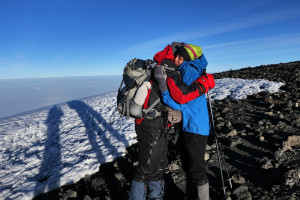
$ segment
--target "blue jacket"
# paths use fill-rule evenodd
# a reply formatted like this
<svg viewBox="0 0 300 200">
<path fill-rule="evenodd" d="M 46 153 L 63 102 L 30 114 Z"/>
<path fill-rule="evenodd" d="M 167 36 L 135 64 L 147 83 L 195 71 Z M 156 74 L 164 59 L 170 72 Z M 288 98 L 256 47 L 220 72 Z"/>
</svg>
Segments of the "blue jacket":
<svg viewBox="0 0 300 200">
<path fill-rule="evenodd" d="M 209 135 L 209 119 L 208 112 L 207 103 L 205 95 L 203 95 L 193 100 L 192 100 L 185 104 L 179 104 L 174 101 L 170 96 L 169 91 L 164 91 L 162 95 L 163 102 L 173 109 L 182 111 L 183 119 L 183 131 L 193 133 L 204 135 Z M 183 62 L 179 68 L 179 70 L 181 73 L 183 81 L 188 85 L 189 85 L 201 76 L 203 70 L 206 69 L 207 62 L 203 54 L 200 58 L 189 62 Z"/>
</svg>

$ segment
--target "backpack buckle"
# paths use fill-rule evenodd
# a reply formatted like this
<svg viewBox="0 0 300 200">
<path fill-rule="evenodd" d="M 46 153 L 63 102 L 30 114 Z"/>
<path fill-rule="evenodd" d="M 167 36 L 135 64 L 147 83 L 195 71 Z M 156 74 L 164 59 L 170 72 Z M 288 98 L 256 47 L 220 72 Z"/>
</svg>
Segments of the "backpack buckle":
<svg viewBox="0 0 300 200">
<path fill-rule="evenodd" d="M 143 109 L 143 117 L 146 119 L 154 119 L 159 116 L 161 116 L 161 112 L 159 112 L 155 109 L 151 109 L 149 112 L 145 113 Z"/>
</svg>

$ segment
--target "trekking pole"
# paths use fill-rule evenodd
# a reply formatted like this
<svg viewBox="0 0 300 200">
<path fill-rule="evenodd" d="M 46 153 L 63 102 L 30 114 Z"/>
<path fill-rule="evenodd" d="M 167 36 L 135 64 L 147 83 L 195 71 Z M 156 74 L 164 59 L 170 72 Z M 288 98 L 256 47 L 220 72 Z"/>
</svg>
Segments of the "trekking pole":
<svg viewBox="0 0 300 200">
<path fill-rule="evenodd" d="M 218 145 L 221 149 L 222 151 L 223 148 L 220 142 L 219 142 L 217 134 L 215 130 L 213 118 L 213 114 L 212 110 L 211 101 L 209 96 L 208 94 L 209 104 L 210 110 L 213 126 L 214 135 L 215 135 L 217 143 L 218 143 Z M 226 165 L 224 153 L 225 152 L 221 151 L 220 154 L 221 154 L 221 158 L 223 162 L 227 175 L 227 179 L 228 177 L 227 181 L 229 182 L 230 186 L 230 188 L 232 188 L 232 184 L 231 182 L 232 178 L 229 175 L 227 164 Z"/>
<path fill-rule="evenodd" d="M 231 182 L 232 178 L 229 175 L 228 169 L 225 161 L 224 154 L 221 153 L 219 148 L 221 148 L 222 150 L 221 144 L 218 139 L 218 136 L 215 130 L 213 115 L 211 103 L 210 97 L 208 91 L 207 93 L 207 97 L 209 104 L 209 111 L 211 122 L 211 131 L 215 137 L 216 148 L 218 156 L 218 160 L 220 169 L 220 171 L 222 182 L 223 187 L 222 187 L 225 197 L 226 195 L 226 190 L 225 192 L 226 187 L 225 187 L 223 174 L 222 167 L 222 162 L 223 164 L 227 174 L 227 181 L 229 182 L 230 188 L 232 188 L 232 184 Z"/>
</svg>

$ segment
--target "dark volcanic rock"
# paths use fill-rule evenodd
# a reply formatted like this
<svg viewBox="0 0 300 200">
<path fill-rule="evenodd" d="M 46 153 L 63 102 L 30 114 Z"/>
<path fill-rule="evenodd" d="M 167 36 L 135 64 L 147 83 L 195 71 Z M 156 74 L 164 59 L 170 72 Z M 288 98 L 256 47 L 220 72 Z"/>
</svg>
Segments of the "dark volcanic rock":
<svg viewBox="0 0 300 200">
<path fill-rule="evenodd" d="M 234 190 L 233 193 L 233 199 L 238 200 L 252 200 L 252 196 L 250 192 L 248 191 L 248 187 L 246 186 L 240 186 Z"/>
<path fill-rule="evenodd" d="M 216 129 L 229 174 L 232 179 L 233 189 L 229 187 L 226 169 L 222 171 L 224 176 L 227 195 L 227 199 L 258 199 L 295 200 L 300 198 L 300 99 L 300 62 L 283 63 L 228 71 L 214 74 L 215 79 L 226 78 L 261 79 L 285 83 L 281 90 L 285 91 L 271 94 L 264 92 L 249 96 L 245 99 L 239 101 L 228 99 L 212 102 Z M 137 161 L 137 145 L 133 145 L 127 149 L 128 153 L 123 157 L 112 162 L 101 165 L 98 172 L 90 176 L 86 176 L 76 183 L 62 187 L 37 197 L 34 199 L 80 199 L 91 200 L 114 199 L 118 200 L 127 199 L 129 194 L 131 178 L 134 172 L 134 166 Z M 185 187 L 185 173 L 182 171 L 178 148 L 170 144 L 169 157 L 169 164 L 164 177 L 166 188 L 166 199 L 175 200 L 184 199 Z M 207 147 L 207 154 L 208 172 L 210 184 L 210 193 L 211 199 L 224 199 L 219 165 L 214 136 L 210 135 Z"/>
</svg>

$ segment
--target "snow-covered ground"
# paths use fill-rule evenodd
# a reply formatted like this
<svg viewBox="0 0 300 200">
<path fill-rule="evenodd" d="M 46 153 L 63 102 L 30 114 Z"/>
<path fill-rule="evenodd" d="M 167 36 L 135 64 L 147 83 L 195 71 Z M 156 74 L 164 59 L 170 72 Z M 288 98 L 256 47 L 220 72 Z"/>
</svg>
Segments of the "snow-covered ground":
<svg viewBox="0 0 300 200">
<path fill-rule="evenodd" d="M 134 123 L 133 118 L 127 121 L 126 118 L 121 118 L 116 109 L 116 93 L 111 93 L 63 103 L 51 106 L 0 120 L 0 199 L 17 199 L 24 200 L 31 199 L 39 194 L 46 192 L 63 185 L 73 183 L 79 180 L 87 174 L 91 174 L 97 172 L 101 164 L 111 161 L 118 157 L 124 155 L 127 147 L 137 142 L 134 127 Z M 242 99 L 250 95 L 263 91 L 272 92 L 277 92 L 284 83 L 279 83 L 262 80 L 228 79 L 216 79 L 216 87 L 209 92 L 212 99 L 220 100 L 226 98 Z"/>
</svg>

